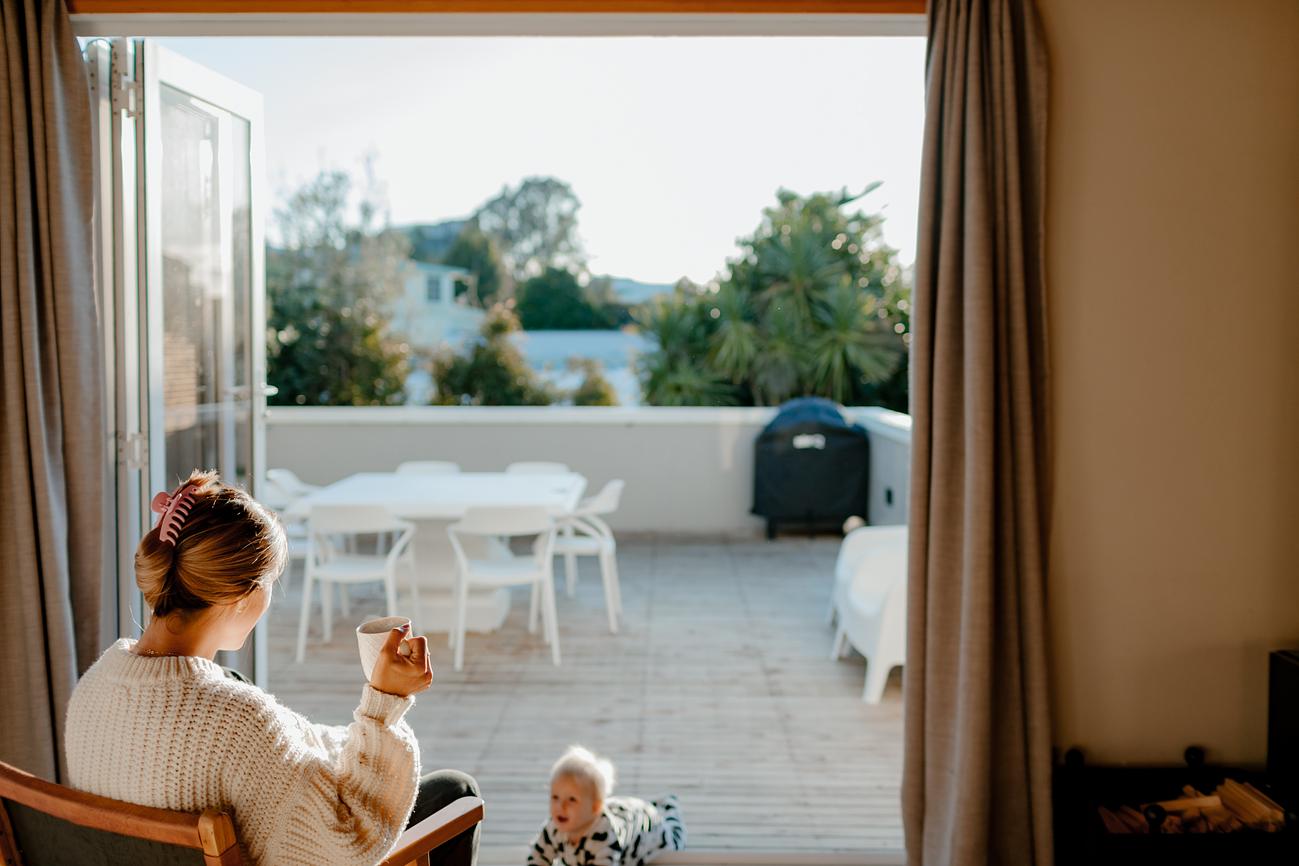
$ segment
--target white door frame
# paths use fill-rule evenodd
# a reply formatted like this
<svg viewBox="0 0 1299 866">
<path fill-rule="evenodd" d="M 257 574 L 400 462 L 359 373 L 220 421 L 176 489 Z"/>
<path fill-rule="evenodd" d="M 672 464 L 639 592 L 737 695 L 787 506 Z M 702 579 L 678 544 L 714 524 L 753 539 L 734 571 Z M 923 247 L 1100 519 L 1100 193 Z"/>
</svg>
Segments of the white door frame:
<svg viewBox="0 0 1299 866">
<path fill-rule="evenodd" d="M 167 86 L 248 122 L 249 130 L 250 188 L 249 293 L 244 322 L 235 322 L 226 314 L 221 324 L 217 398 L 224 407 L 246 398 L 249 404 L 249 492 L 257 496 L 264 481 L 265 374 L 264 228 L 265 208 L 263 101 L 260 94 L 149 40 L 137 40 L 135 48 L 140 63 L 143 117 L 143 199 L 141 233 L 144 239 L 144 293 L 148 320 L 147 335 L 164 334 L 162 299 L 163 264 L 162 255 L 162 190 L 157 180 L 162 174 L 161 86 Z M 170 489 L 174 480 L 165 477 L 165 443 L 163 375 L 163 347 L 160 339 L 146 340 L 148 453 L 155 458 L 147 466 L 150 490 Z M 232 411 L 223 413 L 220 435 L 223 474 L 231 478 L 238 427 Z M 259 623 L 252 637 L 253 680 L 264 686 L 268 675 L 265 622 Z M 235 329 L 246 328 L 245 357 L 234 359 Z M 246 364 L 247 382 L 236 389 L 231 378 L 234 364 Z M 229 251 L 228 221 L 222 220 L 222 250 Z M 229 122 L 222 121 L 220 135 L 227 143 L 233 138 Z M 228 296 L 221 309 L 228 314 L 235 310 Z"/>
<path fill-rule="evenodd" d="M 98 269 L 104 335 L 105 392 L 110 410 L 112 488 L 106 496 L 106 513 L 116 513 L 114 567 L 105 583 L 105 631 L 122 636 L 137 636 L 146 616 L 134 578 L 134 553 L 140 538 L 152 528 L 151 494 L 174 486 L 166 473 L 163 379 L 162 240 L 161 221 L 161 85 L 171 87 L 249 122 L 249 295 L 239 323 L 226 316 L 220 336 L 221 403 L 248 400 L 248 482 L 255 497 L 264 480 L 265 375 L 264 222 L 266 212 L 262 96 L 148 40 L 116 39 L 87 45 L 86 55 L 94 102 Z M 223 471 L 233 470 L 234 438 L 238 433 L 233 412 L 223 412 Z M 253 678 L 264 684 L 267 670 L 264 628 L 253 634 Z M 233 358 L 237 328 L 247 329 L 242 358 Z M 247 382 L 232 388 L 231 374 L 237 363 L 247 371 Z M 233 135 L 227 119 L 220 132 L 227 143 Z M 223 235 L 222 248 L 228 253 L 231 238 Z"/>
</svg>

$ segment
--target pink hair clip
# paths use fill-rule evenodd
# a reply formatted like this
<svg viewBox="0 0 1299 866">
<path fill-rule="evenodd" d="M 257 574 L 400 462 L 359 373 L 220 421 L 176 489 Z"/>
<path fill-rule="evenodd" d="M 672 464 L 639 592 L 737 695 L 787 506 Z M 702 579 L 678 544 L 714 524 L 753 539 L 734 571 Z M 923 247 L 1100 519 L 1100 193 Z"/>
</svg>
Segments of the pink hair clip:
<svg viewBox="0 0 1299 866">
<path fill-rule="evenodd" d="M 171 495 L 164 491 L 156 494 L 151 503 L 151 510 L 161 515 L 159 523 L 159 536 L 161 540 L 175 545 L 181 528 L 193 505 L 193 495 L 198 489 L 196 485 L 186 484 Z"/>
</svg>

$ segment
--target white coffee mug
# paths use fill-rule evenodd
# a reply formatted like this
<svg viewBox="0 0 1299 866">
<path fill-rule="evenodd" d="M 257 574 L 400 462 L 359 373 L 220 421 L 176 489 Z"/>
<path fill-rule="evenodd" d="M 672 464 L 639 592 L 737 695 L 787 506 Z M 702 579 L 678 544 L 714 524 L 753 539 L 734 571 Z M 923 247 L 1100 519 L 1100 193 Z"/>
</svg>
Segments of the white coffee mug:
<svg viewBox="0 0 1299 866">
<path fill-rule="evenodd" d="M 372 671 L 392 629 L 405 625 L 410 626 L 411 620 L 405 617 L 395 616 L 369 620 L 358 626 L 356 632 L 361 665 L 367 680 L 371 678 Z M 399 648 L 400 655 L 410 655 L 409 643 L 403 638 Z"/>
</svg>

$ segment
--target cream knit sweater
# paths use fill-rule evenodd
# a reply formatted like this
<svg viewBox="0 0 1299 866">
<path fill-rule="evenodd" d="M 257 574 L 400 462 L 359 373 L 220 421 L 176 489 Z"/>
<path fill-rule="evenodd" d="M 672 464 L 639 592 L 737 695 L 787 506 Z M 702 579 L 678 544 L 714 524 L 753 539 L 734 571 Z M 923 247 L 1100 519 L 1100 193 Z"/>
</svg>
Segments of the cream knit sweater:
<svg viewBox="0 0 1299 866">
<path fill-rule="evenodd" d="M 71 784 L 78 789 L 138 804 L 192 812 L 214 807 L 231 812 L 248 861 L 272 866 L 372 866 L 390 851 L 404 828 L 415 800 L 419 771 L 418 742 L 403 717 L 414 700 L 380 693 L 366 684 L 350 727 L 314 725 L 258 688 L 229 679 L 215 662 L 195 657 L 145 657 L 132 653 L 133 640 L 118 640 L 83 676 L 70 699 L 66 730 L 66 750 Z"/>
</svg>

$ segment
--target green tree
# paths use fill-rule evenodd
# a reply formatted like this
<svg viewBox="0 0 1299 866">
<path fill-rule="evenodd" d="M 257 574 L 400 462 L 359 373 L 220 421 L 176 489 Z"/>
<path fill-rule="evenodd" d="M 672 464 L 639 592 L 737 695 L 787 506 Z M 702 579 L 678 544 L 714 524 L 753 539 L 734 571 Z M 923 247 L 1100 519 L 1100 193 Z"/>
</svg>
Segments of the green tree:
<svg viewBox="0 0 1299 866">
<path fill-rule="evenodd" d="M 573 357 L 568 359 L 567 365 L 569 370 L 583 373 L 583 379 L 576 389 L 571 392 L 570 398 L 574 406 L 618 406 L 617 394 L 610 382 L 604 377 L 602 365 L 597 359 Z"/>
<path fill-rule="evenodd" d="M 567 270 L 552 267 L 522 283 L 517 291 L 517 313 L 524 330 L 586 329 L 603 329 L 612 327 L 612 319 L 593 303 L 575 275 Z"/>
<path fill-rule="evenodd" d="M 443 258 L 443 264 L 467 269 L 473 276 L 476 302 L 485 309 L 509 294 L 511 280 L 503 262 L 495 240 L 480 229 L 474 220 L 467 223 Z"/>
<path fill-rule="evenodd" d="M 899 337 L 905 348 L 895 369 L 887 378 L 860 384 L 855 402 L 859 405 L 877 405 L 903 412 L 909 412 L 909 349 L 912 337 L 910 320 L 912 273 L 906 272 L 887 284 L 883 296 L 874 306 L 874 314 Z"/>
<path fill-rule="evenodd" d="M 585 270 L 585 256 L 577 231 L 577 213 L 581 204 L 568 184 L 554 177 L 528 177 L 516 188 L 504 187 L 498 195 L 481 206 L 473 218 L 481 230 L 495 240 L 505 263 L 515 281 L 519 283 L 544 272 L 547 268 L 556 267 L 579 273 Z"/>
<path fill-rule="evenodd" d="M 719 399 L 718 381 L 729 385 L 731 399 L 744 404 L 772 405 L 796 396 L 820 395 L 845 403 L 878 402 L 906 411 L 905 354 L 909 321 L 906 312 L 909 293 L 894 250 L 882 243 L 881 216 L 847 209 L 879 184 L 873 184 L 860 195 L 816 193 L 805 197 L 781 189 L 776 207 L 766 209 L 756 233 L 741 241 L 742 254 L 729 262 L 727 276 L 708 290 L 684 286 L 669 299 L 642 312 L 642 321 L 659 344 L 656 351 L 641 359 L 640 370 L 647 400 L 654 404 L 714 403 Z"/>
<path fill-rule="evenodd" d="M 463 353 L 447 350 L 437 353 L 432 364 L 432 376 L 436 386 L 435 405 L 544 405 L 554 402 L 556 396 L 536 375 L 510 340 L 509 334 L 519 329 L 518 320 L 507 301 L 495 305 L 488 311 L 481 327 L 479 337 L 465 348 Z"/>
<path fill-rule="evenodd" d="M 369 190 L 363 191 L 357 222 L 347 219 L 353 180 L 343 171 L 325 171 L 293 192 L 275 215 L 280 244 L 267 250 L 266 282 L 268 303 L 268 382 L 278 390 L 269 402 L 280 405 L 391 405 L 405 402 L 404 384 L 409 368 L 409 346 L 389 332 L 388 302 L 400 290 L 408 249 L 406 238 L 378 224 L 379 207 Z"/>
<path fill-rule="evenodd" d="M 642 327 L 658 344 L 657 350 L 639 358 L 636 366 L 647 402 L 654 405 L 674 406 L 705 405 L 721 406 L 736 405 L 739 401 L 738 389 L 706 360 L 710 343 L 717 326 L 706 297 L 690 286 L 679 284 L 673 296 L 657 298 L 641 307 L 636 314 Z"/>
<path fill-rule="evenodd" d="M 590 303 L 600 311 L 606 323 L 601 327 L 618 328 L 634 323 L 631 307 L 620 298 L 614 290 L 613 278 L 606 276 L 592 276 L 585 288 L 585 294 Z"/>
</svg>

